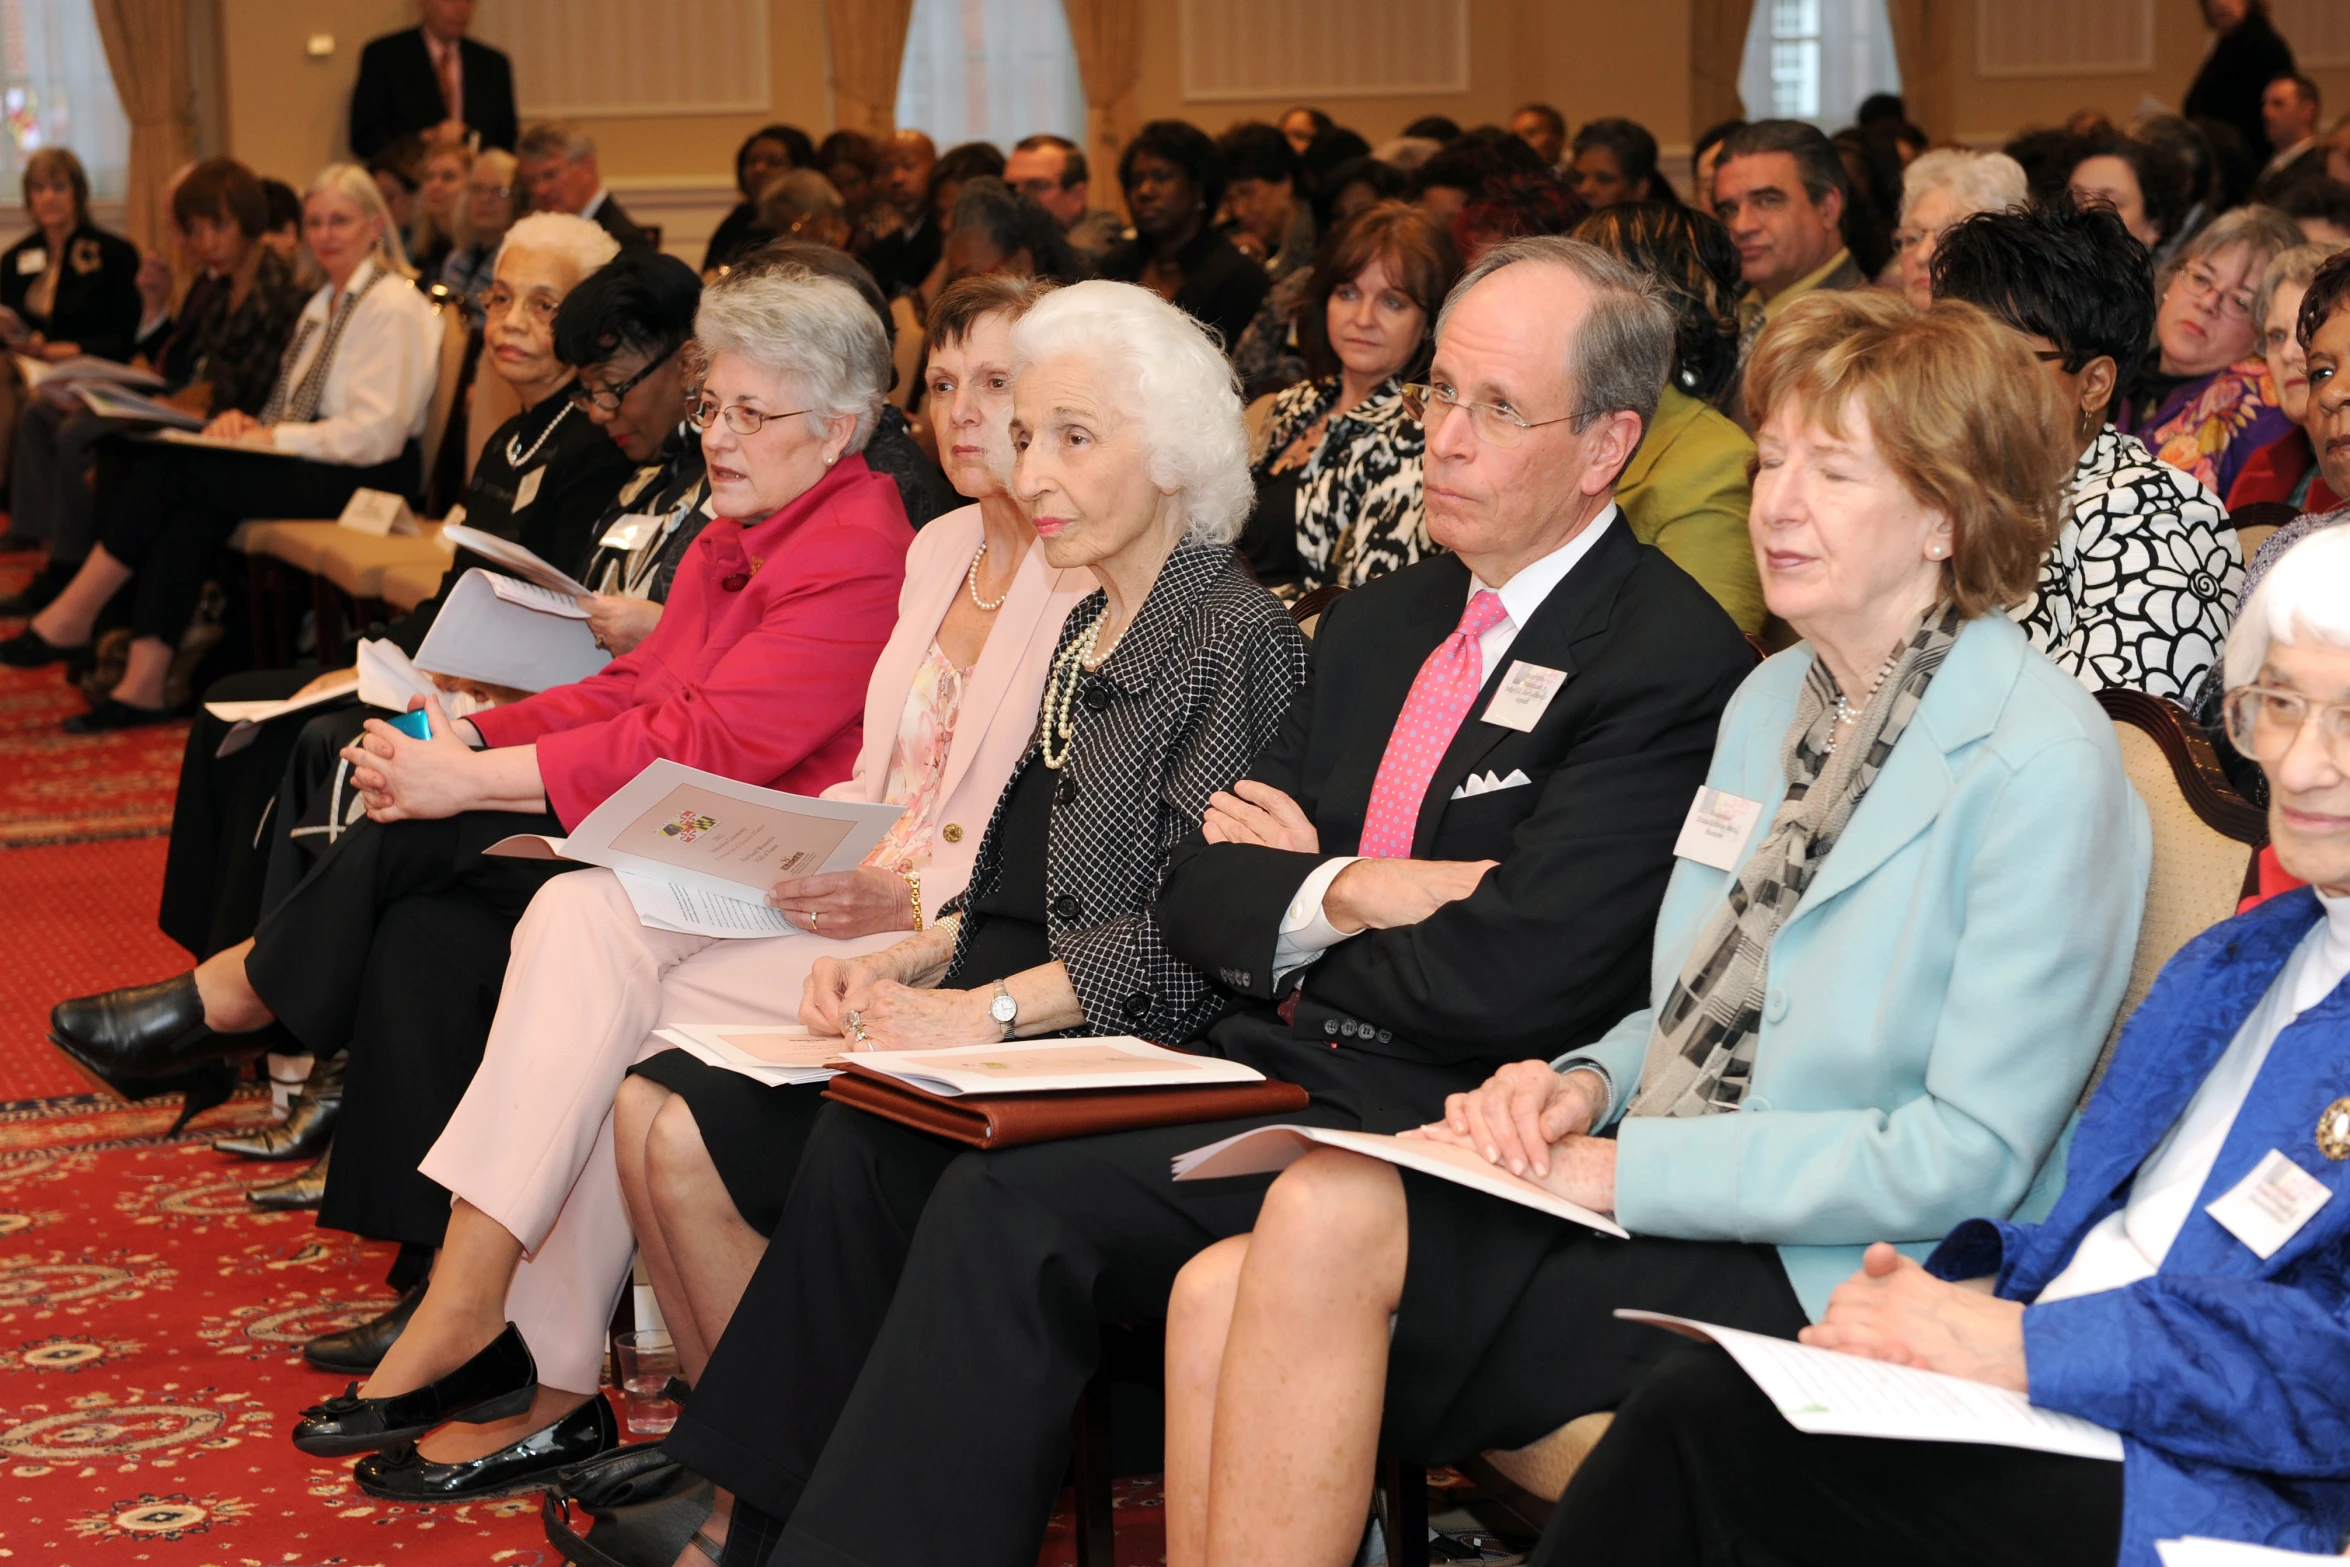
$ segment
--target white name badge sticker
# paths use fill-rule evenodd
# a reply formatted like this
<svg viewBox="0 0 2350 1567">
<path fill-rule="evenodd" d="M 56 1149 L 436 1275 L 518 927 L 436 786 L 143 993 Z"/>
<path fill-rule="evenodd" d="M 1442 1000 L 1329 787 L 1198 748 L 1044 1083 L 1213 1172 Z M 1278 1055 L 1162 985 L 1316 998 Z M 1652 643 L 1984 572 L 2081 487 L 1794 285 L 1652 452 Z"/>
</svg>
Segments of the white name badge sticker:
<svg viewBox="0 0 2350 1567">
<path fill-rule="evenodd" d="M 512 510 L 519 511 L 531 505 L 539 492 L 546 469 L 543 465 L 532 470 L 519 481 Z"/>
<path fill-rule="evenodd" d="M 1483 721 L 1521 732 L 1532 732 L 1568 678 L 1567 672 L 1516 660 L 1509 668 L 1483 716 Z"/>
<path fill-rule="evenodd" d="M 46 270 L 47 258 L 44 250 L 37 248 L 20 253 L 16 265 L 16 270 L 19 275 L 34 275 Z"/>
<path fill-rule="evenodd" d="M 1675 855 L 1721 871 L 1735 871 L 1762 811 L 1761 803 L 1703 786 L 1696 793 L 1674 848 Z"/>
<path fill-rule="evenodd" d="M 599 540 L 600 547 L 625 552 L 634 552 L 650 539 L 661 524 L 660 518 L 645 514 L 631 514 L 620 517 Z"/>
<path fill-rule="evenodd" d="M 2282 1247 L 2331 1197 L 2330 1189 L 2283 1154 L 2272 1149 L 2245 1179 L 2204 1210 L 2264 1261 Z"/>
</svg>

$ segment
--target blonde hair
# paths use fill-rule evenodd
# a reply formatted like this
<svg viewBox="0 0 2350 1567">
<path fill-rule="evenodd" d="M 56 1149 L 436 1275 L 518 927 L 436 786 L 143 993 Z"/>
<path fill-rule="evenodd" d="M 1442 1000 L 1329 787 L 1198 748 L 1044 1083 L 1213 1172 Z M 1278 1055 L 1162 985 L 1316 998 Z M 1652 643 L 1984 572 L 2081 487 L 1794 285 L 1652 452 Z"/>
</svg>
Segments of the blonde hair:
<svg viewBox="0 0 2350 1567">
<path fill-rule="evenodd" d="M 339 162 L 326 165 L 303 190 L 304 206 L 311 197 L 332 192 L 356 204 L 364 215 L 373 216 L 379 223 L 381 239 L 371 255 L 397 276 L 413 281 L 417 274 L 372 174 L 355 163 Z"/>
<path fill-rule="evenodd" d="M 1841 435 L 1846 411 L 1857 405 L 1864 412 L 1877 452 L 1916 499 L 1952 522 L 1952 553 L 1942 567 L 1942 595 L 1970 619 L 2019 602 L 2029 593 L 2064 520 L 2063 495 L 2074 457 L 2062 441 L 2067 425 L 2053 387 L 2017 334 L 1974 305 L 1942 299 L 1921 311 L 1890 290 L 1814 292 L 1777 312 L 1757 343 L 1742 388 L 1749 422 L 1758 430 L 1789 400 L 1830 435 Z"/>
</svg>

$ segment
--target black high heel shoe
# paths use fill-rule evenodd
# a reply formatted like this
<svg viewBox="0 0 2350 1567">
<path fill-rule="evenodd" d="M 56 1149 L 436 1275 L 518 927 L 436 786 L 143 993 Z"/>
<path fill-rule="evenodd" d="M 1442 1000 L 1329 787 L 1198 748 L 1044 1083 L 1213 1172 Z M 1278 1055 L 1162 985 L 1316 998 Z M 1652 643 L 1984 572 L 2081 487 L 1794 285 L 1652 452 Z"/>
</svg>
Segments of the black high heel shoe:
<svg viewBox="0 0 2350 1567">
<path fill-rule="evenodd" d="M 301 1452 L 318 1457 L 348 1456 L 406 1444 L 451 1421 L 487 1423 L 527 1413 L 538 1387 L 535 1362 L 517 1327 L 509 1322 L 498 1338 L 459 1367 L 411 1392 L 385 1397 L 359 1397 L 355 1381 L 342 1394 L 304 1410 L 291 1439 Z"/>
<path fill-rule="evenodd" d="M 194 1116 L 225 1101 L 234 1091 L 238 1073 L 231 1057 L 242 1048 L 207 1028 L 192 971 L 163 982 L 66 1000 L 52 1009 L 49 1038 L 85 1076 L 128 1102 L 176 1093 L 186 1096 L 182 1112 L 165 1137 L 175 1136 Z"/>
</svg>

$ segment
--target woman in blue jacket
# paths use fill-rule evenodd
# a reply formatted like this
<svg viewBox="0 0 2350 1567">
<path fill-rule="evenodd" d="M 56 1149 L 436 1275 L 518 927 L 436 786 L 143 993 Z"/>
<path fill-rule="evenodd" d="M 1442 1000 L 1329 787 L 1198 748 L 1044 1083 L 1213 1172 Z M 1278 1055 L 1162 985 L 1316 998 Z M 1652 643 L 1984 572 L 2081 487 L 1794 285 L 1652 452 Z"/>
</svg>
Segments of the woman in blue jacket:
<svg viewBox="0 0 2350 1567">
<path fill-rule="evenodd" d="M 2226 714 L 2232 739 L 2268 776 L 2271 837 L 2284 868 L 2312 884 L 2215 927 L 2179 953 L 2133 1017 L 2070 1146 L 2068 1183 L 2043 1223 L 1975 1219 L 1956 1227 L 1922 1267 L 1881 1246 L 1835 1294 L 1807 1342 L 2003 1386 L 2123 1434 L 2121 1464 L 2005 1448 L 1801 1435 L 1719 1350 L 1676 1357 L 1636 1392 L 1561 1502 L 1537 1562 L 1665 1567 L 1714 1561 L 1733 1537 L 1757 1559 L 1933 1563 L 2157 1563 L 2157 1540 L 2196 1535 L 2332 1555 L 2350 1534 L 2350 1199 L 2350 862 L 2350 530 L 2296 545 L 2256 592 L 2228 640 Z"/>
<path fill-rule="evenodd" d="M 1640 1306 L 1788 1337 L 1817 1319 L 1870 1240 L 1928 1245 L 1969 1213 L 2013 1213 L 2028 1198 L 2107 1036 L 2134 950 L 2150 854 L 2145 813 L 2126 781 L 2109 720 L 2001 611 L 2028 591 L 2053 527 L 2066 463 L 2049 389 L 2021 338 L 1970 305 L 1913 306 L 1876 292 L 1820 294 L 1789 307 L 1759 341 L 1744 383 L 1759 448 L 1750 525 L 1766 600 L 1807 639 L 1754 672 L 1729 707 L 1655 930 L 1650 1007 L 1559 1060 L 1510 1065 L 1421 1135 L 1458 1142 L 1625 1226 L 1627 1242 L 1354 1154 L 1317 1151 L 1274 1182 L 1253 1234 L 1202 1253 L 1178 1282 L 1168 1324 L 1169 1564 L 1339 1561 L 1361 1527 L 1375 1451 L 1431 1463 L 1528 1443 L 1585 1413 L 1616 1408 L 1675 1340 L 1611 1315 Z"/>
</svg>

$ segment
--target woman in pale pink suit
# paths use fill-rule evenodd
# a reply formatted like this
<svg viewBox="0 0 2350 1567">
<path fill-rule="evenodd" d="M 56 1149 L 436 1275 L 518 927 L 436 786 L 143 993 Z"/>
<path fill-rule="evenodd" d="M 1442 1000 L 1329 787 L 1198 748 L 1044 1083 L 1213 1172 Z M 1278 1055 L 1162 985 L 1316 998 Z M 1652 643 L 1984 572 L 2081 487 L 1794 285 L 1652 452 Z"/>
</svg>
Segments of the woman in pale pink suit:
<svg viewBox="0 0 2350 1567">
<path fill-rule="evenodd" d="M 503 1422 L 446 1424 L 418 1446 L 426 1460 L 460 1464 L 559 1419 L 597 1389 L 605 1329 L 636 1248 L 616 1173 L 612 1103 L 630 1066 L 665 1049 L 653 1030 L 679 1022 L 797 1022 L 804 978 L 818 956 L 847 956 L 890 946 L 963 889 L 990 813 L 1031 736 L 1049 662 L 1064 618 L 1095 584 L 1089 573 L 1048 569 L 1032 528 L 1009 498 L 1009 325 L 1050 285 L 988 276 L 960 283 L 941 296 L 930 323 L 931 406 L 948 477 L 978 503 L 930 522 L 910 548 L 897 623 L 868 686 L 862 745 L 851 778 L 826 796 L 904 805 L 906 813 L 860 869 L 779 883 L 769 901 L 809 935 L 723 940 L 646 928 L 609 870 L 583 870 L 549 883 L 516 928 L 502 997 L 480 1069 L 421 1170 L 455 1195 L 448 1236 L 423 1301 L 364 1390 L 372 1398 L 420 1388 L 466 1363 L 514 1322 L 536 1363 L 540 1391 L 530 1413 Z M 707 1349 L 688 1320 L 672 1325 L 695 1370 Z M 649 1237 L 645 1253 L 660 1278 L 667 1250 Z M 753 1263 L 762 1240 L 729 1211 L 750 1242 Z"/>
</svg>

